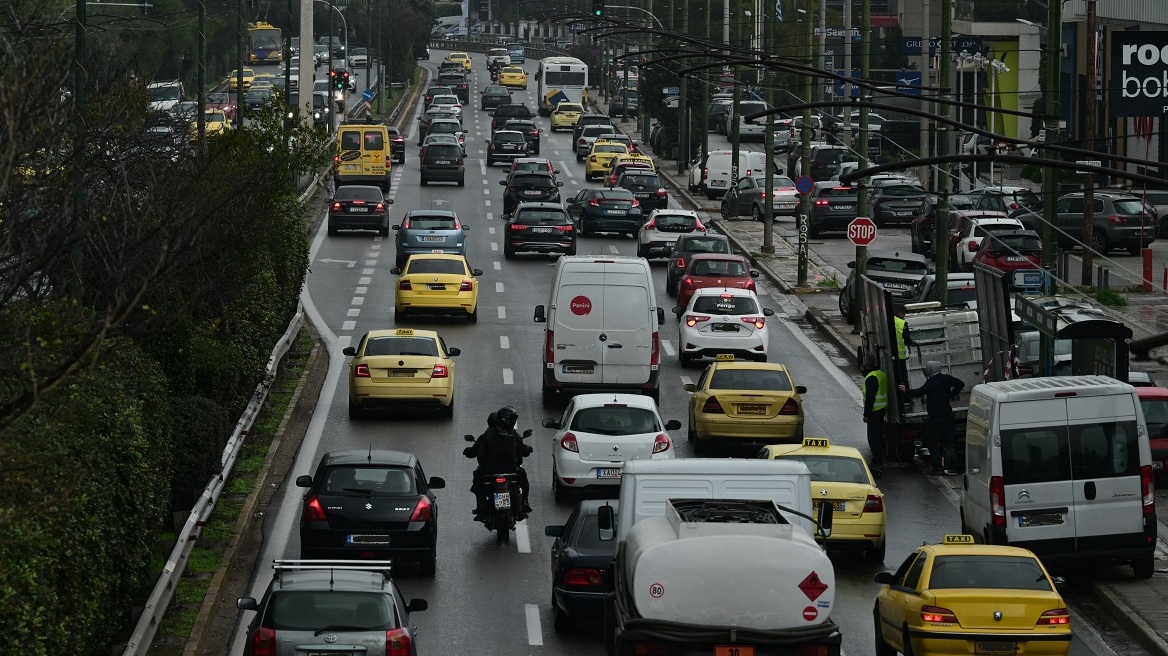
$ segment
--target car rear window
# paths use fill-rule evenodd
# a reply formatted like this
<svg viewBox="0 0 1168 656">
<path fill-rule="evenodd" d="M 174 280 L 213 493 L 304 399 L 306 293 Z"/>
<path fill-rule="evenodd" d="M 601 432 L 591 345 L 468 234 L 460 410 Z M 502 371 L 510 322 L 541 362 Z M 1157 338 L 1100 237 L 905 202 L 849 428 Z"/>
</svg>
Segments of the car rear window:
<svg viewBox="0 0 1168 656">
<path fill-rule="evenodd" d="M 448 94 L 452 92 L 451 88 L 447 86 L 433 86 L 428 89 L 427 93 L 432 97 L 438 95 L 444 94 Z"/>
<path fill-rule="evenodd" d="M 730 253 L 729 249 L 728 242 L 721 239 L 713 238 L 696 238 L 685 240 L 680 250 L 691 253 Z"/>
<path fill-rule="evenodd" d="M 694 276 L 746 277 L 748 273 L 746 266 L 740 261 L 733 260 L 711 259 L 702 259 L 693 262 L 688 273 Z"/>
<path fill-rule="evenodd" d="M 898 272 L 926 274 L 928 271 L 927 263 L 923 262 L 890 258 L 876 257 L 871 257 L 868 261 L 867 265 L 869 269 L 891 272 Z"/>
<path fill-rule="evenodd" d="M 574 415 L 570 429 L 573 430 L 610 436 L 621 436 L 655 432 L 662 430 L 654 412 L 644 408 L 624 406 L 625 407 L 602 407 L 584 408 Z"/>
<path fill-rule="evenodd" d="M 771 391 L 792 391 L 792 387 L 788 376 L 782 371 L 763 369 L 719 369 L 714 372 L 709 387 L 713 389 L 733 389 Z"/>
<path fill-rule="evenodd" d="M 500 86 L 487 86 L 484 90 L 484 95 L 504 95 L 509 96 L 510 92 L 507 88 Z"/>
<path fill-rule="evenodd" d="M 727 315 L 755 315 L 759 313 L 756 302 L 752 298 L 744 296 L 723 295 L 725 296 L 700 296 L 694 301 L 693 312 Z"/>
<path fill-rule="evenodd" d="M 495 132 L 494 140 L 498 142 L 521 142 L 525 141 L 524 135 L 522 133 L 514 132 Z"/>
<path fill-rule="evenodd" d="M 1026 207 L 1032 208 L 1041 205 L 1041 201 L 1038 195 L 1031 191 L 1027 190 L 1014 191 L 1013 196 L 1016 202 Z"/>
<path fill-rule="evenodd" d="M 597 138 L 606 131 L 607 125 L 589 125 L 585 126 L 581 134 L 582 137 L 593 138 Z"/>
<path fill-rule="evenodd" d="M 1017 230 L 1021 228 L 1016 224 L 979 224 L 975 226 L 973 236 L 977 237 L 979 236 L 983 237 L 989 234 L 997 234 Z"/>
<path fill-rule="evenodd" d="M 561 225 L 566 225 L 570 222 L 565 212 L 554 210 L 522 210 L 513 218 L 513 223 L 524 225 L 538 225 L 542 224 Z"/>
<path fill-rule="evenodd" d="M 659 230 L 670 231 L 687 231 L 693 229 L 696 225 L 697 220 L 694 216 L 673 214 L 657 214 L 654 218 L 655 225 Z"/>
<path fill-rule="evenodd" d="M 357 592 L 333 590 L 322 591 L 286 591 L 274 592 L 263 622 L 264 626 L 279 631 L 315 631 L 321 627 L 331 626 L 358 627 L 362 630 L 377 631 L 396 628 L 395 613 L 390 595 L 382 592 Z"/>
<path fill-rule="evenodd" d="M 869 484 L 869 479 L 860 462 L 856 459 L 837 456 L 819 455 L 803 455 L 794 454 L 781 456 L 780 459 L 798 461 L 806 464 L 811 474 L 811 481 L 865 484 Z"/>
<path fill-rule="evenodd" d="M 935 559 L 928 586 L 931 589 L 985 588 L 1011 590 L 1051 591 L 1051 584 L 1035 559 L 1012 556 L 966 555 L 939 556 Z"/>
<path fill-rule="evenodd" d="M 443 259 L 423 259 L 417 260 L 411 259 L 407 265 L 406 274 L 449 274 L 464 275 L 466 270 L 462 262 L 457 260 Z"/>
<path fill-rule="evenodd" d="M 604 190 L 597 194 L 597 198 L 612 200 L 623 200 L 630 201 L 634 199 L 633 195 L 629 190 L 621 188 L 614 188 Z"/>
<path fill-rule="evenodd" d="M 855 188 L 845 188 L 825 187 L 819 189 L 816 194 L 816 197 L 823 198 L 835 198 L 842 199 L 846 198 L 857 199 L 857 192 Z"/>
<path fill-rule="evenodd" d="M 621 144 L 611 143 L 601 143 L 594 146 L 594 152 L 601 153 L 627 153 L 627 148 Z"/>
<path fill-rule="evenodd" d="M 957 287 L 949 287 L 946 296 L 946 304 L 951 305 L 958 305 L 977 301 L 976 287 L 972 285 L 964 285 Z"/>
<path fill-rule="evenodd" d="M 529 108 L 525 105 L 511 104 L 507 105 L 502 105 L 497 108 L 495 113 L 495 117 L 519 117 L 530 118 L 532 114 Z"/>
<path fill-rule="evenodd" d="M 454 217 L 438 216 L 414 216 L 409 218 L 407 227 L 410 229 L 427 230 L 451 230 L 459 228 Z"/>
<path fill-rule="evenodd" d="M 549 176 L 539 175 L 517 175 L 513 176 L 509 186 L 514 187 L 533 188 L 537 188 L 541 189 L 554 187 L 555 186 L 552 180 Z"/>
<path fill-rule="evenodd" d="M 836 163 L 842 160 L 845 151 L 841 149 L 821 149 L 814 152 L 811 159 L 817 164 Z"/>
<path fill-rule="evenodd" d="M 377 495 L 391 495 L 416 494 L 414 483 L 415 479 L 410 468 L 402 467 L 348 466 L 330 467 L 326 473 L 322 491 L 332 493 L 349 493 Z"/>
<path fill-rule="evenodd" d="M 952 209 L 972 209 L 975 204 L 974 198 L 964 195 L 949 195 L 949 207 Z"/>
<path fill-rule="evenodd" d="M 1040 254 L 1042 250 L 1041 241 L 1036 235 L 1016 235 L 1000 234 L 991 239 L 988 250 L 992 253 Z"/>
<path fill-rule="evenodd" d="M 1168 399 L 1160 399 L 1146 398 L 1140 400 L 1141 406 L 1145 419 L 1150 439 L 1164 438 L 1168 436 L 1164 434 L 1166 428 L 1168 428 Z"/>
<path fill-rule="evenodd" d="M 427 159 L 438 158 L 457 158 L 461 157 L 461 150 L 459 146 L 447 143 L 440 143 L 427 146 Z"/>
<path fill-rule="evenodd" d="M 334 200 L 362 200 L 374 202 L 381 202 L 384 198 L 380 188 L 361 185 L 347 185 L 338 187 L 334 195 Z"/>
<path fill-rule="evenodd" d="M 461 127 L 457 122 L 449 121 L 435 121 L 430 128 L 430 132 L 437 133 L 445 133 L 452 134 L 461 131 Z"/>
<path fill-rule="evenodd" d="M 365 346 L 364 356 L 397 355 L 409 355 L 438 356 L 437 344 L 434 339 L 423 337 L 408 337 L 387 336 L 371 338 Z"/>
<path fill-rule="evenodd" d="M 1131 199 L 1114 200 L 1114 206 L 1116 214 L 1129 215 L 1138 215 L 1145 211 L 1144 203 L 1139 200 Z"/>
<path fill-rule="evenodd" d="M 882 192 L 883 195 L 895 197 L 905 197 L 922 196 L 927 193 L 922 189 L 908 185 L 895 185 L 886 187 Z"/>
<path fill-rule="evenodd" d="M 365 150 L 383 150 L 385 146 L 384 141 L 384 134 L 379 131 L 365 131 L 363 135 L 363 145 Z"/>
<path fill-rule="evenodd" d="M 661 187 L 660 181 L 656 175 L 630 174 L 625 174 L 620 181 L 621 185 L 635 185 L 659 188 Z"/>
</svg>

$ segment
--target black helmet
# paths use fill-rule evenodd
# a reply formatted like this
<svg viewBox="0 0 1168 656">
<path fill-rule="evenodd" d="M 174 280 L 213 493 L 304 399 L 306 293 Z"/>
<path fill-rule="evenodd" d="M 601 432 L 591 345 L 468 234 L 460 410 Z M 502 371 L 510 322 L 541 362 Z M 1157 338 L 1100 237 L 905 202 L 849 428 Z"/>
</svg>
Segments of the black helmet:
<svg viewBox="0 0 1168 656">
<path fill-rule="evenodd" d="M 514 408 L 510 406 L 504 406 L 495 412 L 495 416 L 497 424 L 500 428 L 509 429 L 514 429 L 517 423 L 518 418 L 518 414 Z"/>
</svg>

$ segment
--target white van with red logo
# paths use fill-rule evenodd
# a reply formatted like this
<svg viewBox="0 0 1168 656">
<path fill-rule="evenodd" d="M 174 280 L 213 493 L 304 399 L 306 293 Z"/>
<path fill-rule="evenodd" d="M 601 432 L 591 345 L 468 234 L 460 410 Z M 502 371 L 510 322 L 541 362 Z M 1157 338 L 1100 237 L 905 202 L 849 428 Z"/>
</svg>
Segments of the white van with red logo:
<svg viewBox="0 0 1168 656">
<path fill-rule="evenodd" d="M 542 398 L 545 406 L 553 404 L 558 397 L 565 394 L 608 391 L 647 394 L 656 401 L 659 397 L 658 374 L 660 359 L 659 326 L 664 323 L 664 309 L 657 306 L 649 263 L 646 259 L 629 257 L 564 256 L 558 260 L 552 283 L 549 304 L 535 307 L 534 321 L 546 324 L 543 353 Z"/>
</svg>

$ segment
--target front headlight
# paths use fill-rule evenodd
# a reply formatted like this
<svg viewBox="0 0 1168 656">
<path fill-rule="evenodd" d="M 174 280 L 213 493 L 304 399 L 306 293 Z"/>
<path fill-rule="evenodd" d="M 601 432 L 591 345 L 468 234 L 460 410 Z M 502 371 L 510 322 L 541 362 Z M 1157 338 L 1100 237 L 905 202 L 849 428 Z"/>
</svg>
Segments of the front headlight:
<svg viewBox="0 0 1168 656">
<path fill-rule="evenodd" d="M 319 119 L 321 118 L 321 114 L 318 110 L 318 112 L 314 112 L 314 119 Z"/>
</svg>

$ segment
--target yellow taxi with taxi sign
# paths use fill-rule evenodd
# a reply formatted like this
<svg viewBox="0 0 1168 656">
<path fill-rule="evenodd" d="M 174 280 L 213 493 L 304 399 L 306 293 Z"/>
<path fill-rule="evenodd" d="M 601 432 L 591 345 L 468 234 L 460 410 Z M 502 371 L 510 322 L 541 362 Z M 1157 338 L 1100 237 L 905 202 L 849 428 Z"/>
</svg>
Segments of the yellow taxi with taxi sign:
<svg viewBox="0 0 1168 656">
<path fill-rule="evenodd" d="M 451 52 L 445 59 L 448 61 L 456 62 L 462 65 L 464 70 L 469 73 L 471 71 L 472 63 L 470 55 L 465 52 Z"/>
<path fill-rule="evenodd" d="M 597 139 L 592 145 L 591 149 L 586 159 L 586 180 L 591 180 L 595 177 L 603 178 L 609 170 L 611 161 L 619 156 L 628 154 L 628 148 L 625 144 Z"/>
<path fill-rule="evenodd" d="M 582 104 L 577 102 L 559 102 L 551 113 L 550 120 L 552 133 L 560 129 L 572 130 L 578 121 L 580 116 L 585 112 Z"/>
<path fill-rule="evenodd" d="M 871 564 L 884 562 L 886 550 L 886 516 L 884 496 L 876 484 L 876 478 L 868 467 L 862 454 L 856 448 L 832 445 L 828 438 L 807 437 L 799 444 L 768 445 L 761 450 L 757 457 L 761 459 L 782 459 L 803 462 L 811 472 L 811 495 L 814 504 L 831 503 L 834 509 L 832 534 L 825 544 L 830 549 L 860 549 Z"/>
<path fill-rule="evenodd" d="M 436 331 L 399 328 L 369 331 L 360 340 L 357 346 L 344 348 L 343 354 L 350 357 L 349 376 L 348 412 L 350 418 L 359 418 L 366 410 L 400 405 L 436 407 L 443 418 L 452 418 L 454 410 L 455 366 L 452 359 L 460 354 L 459 348 L 448 348 Z"/>
<path fill-rule="evenodd" d="M 504 87 L 528 89 L 528 80 L 527 75 L 523 68 L 518 66 L 509 66 L 503 68 L 500 73 L 498 83 Z"/>
<path fill-rule="evenodd" d="M 1072 635 L 1068 608 L 1041 562 L 1031 551 L 1022 548 L 976 544 L 972 535 L 945 535 L 941 544 L 924 545 L 914 550 L 895 572 L 881 572 L 874 580 L 883 585 L 874 603 L 875 656 L 893 656 L 897 653 L 935 656 L 1065 656 L 1070 650 Z"/>
<path fill-rule="evenodd" d="M 621 173 L 630 168 L 644 168 L 655 172 L 655 166 L 652 158 L 638 153 L 628 153 L 617 157 L 611 160 L 605 183 L 608 186 L 614 186 Z"/>
<path fill-rule="evenodd" d="M 697 453 L 708 452 L 711 443 L 741 441 L 777 443 L 800 443 L 803 438 L 804 415 L 800 395 L 806 392 L 806 388 L 794 384 L 785 366 L 777 363 L 737 360 L 731 354 L 719 354 L 695 383 L 686 384 L 683 389 L 692 393 L 688 409 L 688 437 Z"/>
<path fill-rule="evenodd" d="M 391 273 L 399 277 L 395 288 L 395 320 L 400 322 L 406 319 L 407 314 L 451 314 L 465 316 L 468 322 L 477 322 L 477 304 L 479 292 L 478 278 L 483 272 L 479 269 L 471 269 L 463 255 L 445 253 L 424 253 L 411 255 L 403 268 L 392 268 Z"/>
<path fill-rule="evenodd" d="M 249 90 L 256 76 L 255 72 L 252 69 L 244 67 L 242 70 L 242 75 L 243 91 Z M 228 85 L 230 91 L 238 91 L 239 80 L 238 69 L 231 71 L 228 77 Z"/>
</svg>

